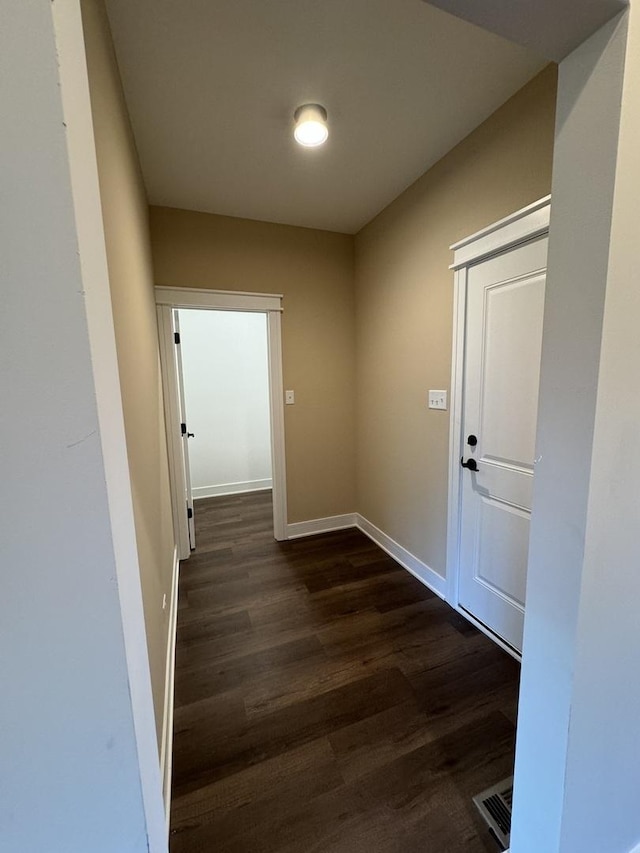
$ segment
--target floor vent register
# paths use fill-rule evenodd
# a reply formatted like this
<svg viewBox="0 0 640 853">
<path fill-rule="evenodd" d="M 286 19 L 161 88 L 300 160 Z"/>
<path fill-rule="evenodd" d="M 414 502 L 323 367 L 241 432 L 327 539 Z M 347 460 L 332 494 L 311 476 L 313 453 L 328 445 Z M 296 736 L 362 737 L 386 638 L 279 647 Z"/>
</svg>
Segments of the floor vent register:
<svg viewBox="0 0 640 853">
<path fill-rule="evenodd" d="M 504 850 L 508 850 L 511 827 L 513 791 L 513 777 L 509 777 L 496 785 L 473 797 L 473 801 L 493 835 Z"/>
</svg>

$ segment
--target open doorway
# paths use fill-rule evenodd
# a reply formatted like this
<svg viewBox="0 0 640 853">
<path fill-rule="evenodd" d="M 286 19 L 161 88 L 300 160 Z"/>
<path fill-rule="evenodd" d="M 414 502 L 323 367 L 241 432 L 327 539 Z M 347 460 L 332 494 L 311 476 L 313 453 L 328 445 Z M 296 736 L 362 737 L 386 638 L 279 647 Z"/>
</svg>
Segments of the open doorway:
<svg viewBox="0 0 640 853">
<path fill-rule="evenodd" d="M 273 535 L 278 541 L 286 538 L 286 491 L 281 340 L 281 296 L 158 287 L 156 292 L 174 523 L 180 559 L 186 559 L 195 546 L 195 507 L 198 500 L 237 492 L 273 489 Z"/>
<path fill-rule="evenodd" d="M 222 496 L 260 491 L 271 492 L 272 484 L 271 431 L 270 418 L 267 319 L 264 313 L 191 309 L 179 309 L 177 320 L 179 326 L 185 421 L 187 428 L 189 475 L 194 512 Z"/>
</svg>

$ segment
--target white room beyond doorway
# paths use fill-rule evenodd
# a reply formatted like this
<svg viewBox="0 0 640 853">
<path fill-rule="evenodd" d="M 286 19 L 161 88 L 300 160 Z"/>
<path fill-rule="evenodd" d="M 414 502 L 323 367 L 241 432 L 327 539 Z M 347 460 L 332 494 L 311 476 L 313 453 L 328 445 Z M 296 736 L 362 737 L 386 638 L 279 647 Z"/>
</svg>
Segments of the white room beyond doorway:
<svg viewBox="0 0 640 853">
<path fill-rule="evenodd" d="M 187 309 L 180 309 L 179 314 L 185 404 L 190 434 L 194 434 L 189 443 L 189 461 L 193 499 L 272 488 L 272 478 L 267 319 L 264 313 Z"/>
</svg>

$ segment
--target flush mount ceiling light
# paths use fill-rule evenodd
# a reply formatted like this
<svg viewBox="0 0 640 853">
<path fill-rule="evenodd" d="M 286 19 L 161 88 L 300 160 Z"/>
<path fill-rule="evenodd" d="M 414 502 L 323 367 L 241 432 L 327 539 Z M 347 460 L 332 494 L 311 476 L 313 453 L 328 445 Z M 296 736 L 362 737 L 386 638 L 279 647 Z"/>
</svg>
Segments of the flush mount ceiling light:
<svg viewBox="0 0 640 853">
<path fill-rule="evenodd" d="M 295 125 L 294 136 L 297 142 L 304 147 L 317 147 L 323 144 L 328 138 L 327 113 L 323 107 L 317 104 L 306 104 L 297 108 L 294 114 Z"/>
</svg>

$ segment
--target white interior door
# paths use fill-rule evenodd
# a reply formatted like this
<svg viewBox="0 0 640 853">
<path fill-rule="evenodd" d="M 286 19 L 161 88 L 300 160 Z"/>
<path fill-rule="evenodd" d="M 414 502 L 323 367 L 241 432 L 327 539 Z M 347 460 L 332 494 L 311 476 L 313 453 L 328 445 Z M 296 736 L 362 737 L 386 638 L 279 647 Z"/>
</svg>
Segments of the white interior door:
<svg viewBox="0 0 640 853">
<path fill-rule="evenodd" d="M 478 263 L 468 268 L 467 281 L 463 415 L 464 468 L 462 472 L 458 594 L 459 605 L 517 650 L 522 648 L 527 562 L 533 479 L 539 378 L 548 238 L 544 236 Z"/>
<path fill-rule="evenodd" d="M 189 544 L 191 551 L 196 548 L 195 533 L 194 503 L 192 491 L 189 458 L 189 439 L 194 435 L 188 431 L 188 423 L 185 405 L 185 400 L 180 336 L 179 313 L 175 308 L 172 312 L 172 318 L 174 338 L 175 367 L 177 382 L 178 402 L 181 434 L 182 462 L 184 469 L 184 498 L 188 520 Z"/>
</svg>

